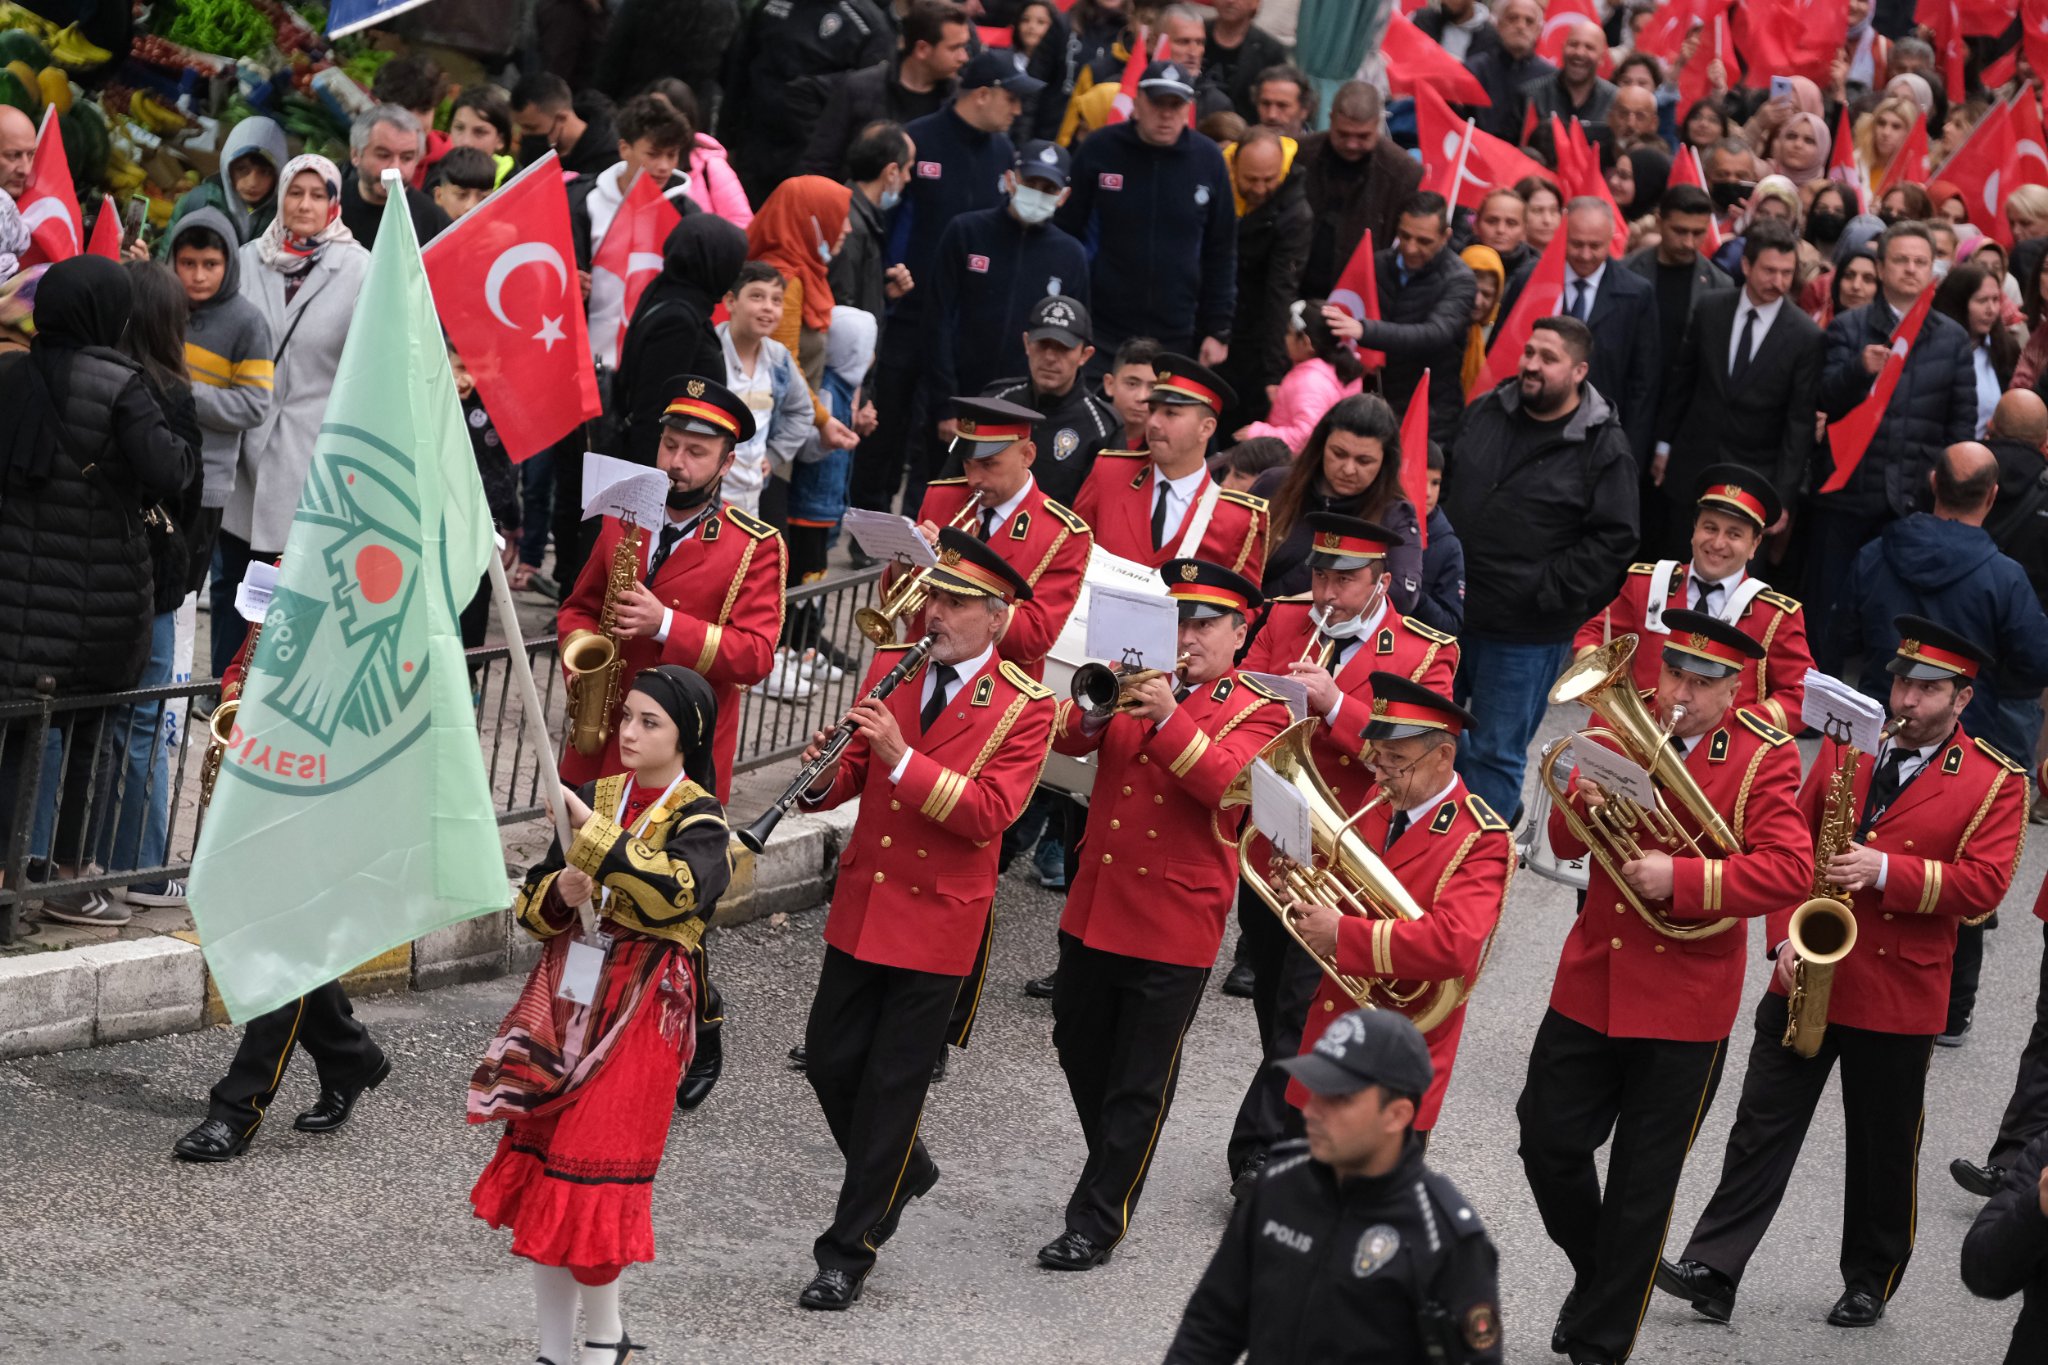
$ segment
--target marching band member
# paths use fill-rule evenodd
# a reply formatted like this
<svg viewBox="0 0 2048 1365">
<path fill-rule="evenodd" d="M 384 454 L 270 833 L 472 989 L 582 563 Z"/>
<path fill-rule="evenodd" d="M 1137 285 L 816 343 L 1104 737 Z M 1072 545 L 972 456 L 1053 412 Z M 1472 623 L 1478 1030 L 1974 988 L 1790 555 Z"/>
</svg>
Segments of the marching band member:
<svg viewBox="0 0 2048 1365">
<path fill-rule="evenodd" d="M 1062 918 L 1053 1000 L 1053 1038 L 1089 1151 L 1065 1213 L 1066 1230 L 1037 1254 L 1042 1265 L 1061 1270 L 1087 1270 L 1104 1261 L 1126 1233 L 1174 1093 L 1182 1045 L 1217 953 L 1237 876 L 1236 815 L 1218 809 L 1226 787 L 1288 721 L 1287 705 L 1266 686 L 1237 675 L 1232 665 L 1261 596 L 1251 581 L 1220 565 L 1176 558 L 1161 570 L 1180 615 L 1178 647 L 1188 660 L 1177 676 L 1163 673 L 1130 685 L 1135 706 L 1103 716 L 1061 701 L 1053 743 L 1063 754 L 1099 753 L 1099 766 L 1075 877 Z"/>
<path fill-rule="evenodd" d="M 1713 616 L 1672 608 L 1653 706 L 1670 728 L 1686 772 L 1733 832 L 1739 850 L 1725 856 L 1701 835 L 1704 857 L 1656 849 L 1619 865 L 1619 879 L 1651 910 L 1675 924 L 1738 917 L 1734 931 L 1681 941 L 1635 912 L 1604 862 L 1594 859 L 1587 896 L 1562 952 L 1547 1013 L 1538 1029 L 1519 1106 L 1520 1154 L 1546 1233 L 1569 1257 L 1575 1276 L 1553 1329 L 1552 1349 L 1579 1363 L 1625 1361 L 1633 1348 L 1687 1152 L 1716 1088 L 1741 993 L 1744 965 L 1740 918 L 1763 915 L 1803 899 L 1811 876 L 1812 845 L 1796 803 L 1800 756 L 1786 733 L 1730 704 L 1742 677 L 1764 654 L 1757 640 Z M 1563 800 L 1553 808 L 1548 837 L 1560 858 L 1580 858 L 1589 847 L 1569 828 Z M 1574 775 L 1567 801 L 1581 823 L 1612 798 L 1596 784 Z M 1612 1138 L 1605 1190 L 1599 1185 L 1594 1153 Z"/>
<path fill-rule="evenodd" d="M 931 572 L 926 625 L 934 641 L 928 660 L 883 700 L 865 696 L 851 711 L 859 732 L 830 776 L 801 799 L 812 810 L 860 798 L 859 816 L 843 857 L 824 935 L 828 948 L 806 1027 L 807 1075 L 846 1165 L 832 1224 L 813 1243 L 818 1271 L 798 1301 L 811 1310 L 850 1308 L 907 1203 L 931 1190 L 940 1173 L 917 1134 L 923 1103 L 959 995 L 978 986 L 969 975 L 989 931 L 1000 835 L 1022 808 L 1043 765 L 1055 710 L 1050 693 L 1017 663 L 999 658 L 996 647 L 1012 605 L 1032 595 L 1021 574 L 988 544 L 949 526 L 940 533 L 940 562 Z M 865 690 L 910 646 L 881 647 Z M 814 760 L 829 736 L 820 731 L 803 761 Z"/>
<path fill-rule="evenodd" d="M 1160 354 L 1144 434 L 1148 451 L 1101 451 L 1073 506 L 1105 550 L 1156 569 L 1180 555 L 1223 566 L 1256 582 L 1263 570 L 1268 532 L 1267 504 L 1263 498 L 1222 488 L 1210 478 L 1205 460 L 1222 411 L 1236 401 L 1233 390 L 1213 371 L 1181 355 Z"/>
<path fill-rule="evenodd" d="M 1764 647 L 1764 657 L 1742 671 L 1733 706 L 1751 710 L 1778 728 L 1786 728 L 1802 709 L 1805 671 L 1813 665 L 1801 604 L 1748 573 L 1749 562 L 1762 548 L 1765 532 L 1781 516 L 1780 496 L 1767 478 L 1745 466 L 1724 463 L 1704 471 L 1699 481 L 1689 564 L 1673 560 L 1633 564 L 1618 596 L 1608 607 L 1580 627 L 1573 644 L 1581 652 L 1622 634 L 1636 634 L 1643 642 L 1634 659 L 1636 686 L 1645 691 L 1655 688 L 1661 664 L 1648 645 L 1667 632 L 1663 613 L 1673 607 L 1699 611 L 1738 627 Z"/>
<path fill-rule="evenodd" d="M 924 535 L 936 545 L 940 528 L 951 524 L 970 498 L 980 498 L 972 532 L 1017 570 L 1031 593 L 1018 603 L 998 645 L 999 656 L 1020 663 L 1035 679 L 1043 676 L 1044 661 L 1078 601 L 1092 543 L 1089 527 L 1075 512 L 1043 494 L 1031 472 L 1038 452 L 1031 433 L 1039 417 L 1033 410 L 997 399 L 955 398 L 958 429 L 956 445 L 965 475 L 930 482 L 917 518 Z M 912 641 L 923 636 L 921 615 L 903 632 Z"/>
<path fill-rule="evenodd" d="M 1297 905 L 1294 920 L 1303 939 L 1347 976 L 1385 980 L 1404 995 L 1430 983 L 1462 978 L 1468 999 L 1497 926 L 1515 862 L 1507 824 L 1464 785 L 1454 769 L 1458 738 L 1476 719 L 1444 694 L 1392 673 L 1374 672 L 1371 717 L 1363 736 L 1372 746 L 1370 765 L 1387 800 L 1367 813 L 1354 828 L 1427 913 L 1415 921 L 1344 916 L 1327 904 Z M 1464 1002 L 1425 1034 L 1433 1076 L 1418 1104 L 1412 1127 L 1426 1138 L 1436 1122 L 1454 1063 L 1465 1014 Z M 1327 974 L 1319 972 L 1320 984 L 1308 1010 L 1299 1050 L 1309 1053 L 1327 1027 L 1354 1004 Z M 1300 1109 L 1310 1093 L 1291 1080 L 1285 1098 Z"/>
<path fill-rule="evenodd" d="M 1308 712 L 1324 721 L 1311 746 L 1318 771 L 1348 812 L 1362 806 L 1371 783 L 1363 732 L 1372 712 L 1374 670 L 1382 670 L 1448 695 L 1459 659 L 1456 639 L 1393 610 L 1387 596 L 1387 551 L 1404 543 L 1397 533 L 1370 522 L 1331 513 L 1308 514 L 1310 593 L 1274 601 L 1241 666 L 1247 671 L 1295 676 L 1308 688 Z M 1248 886 L 1239 888 L 1240 958 L 1254 967 L 1253 1004 L 1262 1046 L 1262 1061 L 1241 1105 L 1226 1153 L 1234 1182 L 1242 1182 L 1275 1143 L 1298 1135 L 1297 1121 L 1284 1099 L 1285 1077 L 1271 1064 L 1299 1053 L 1303 1020 L 1323 973 L 1291 939 L 1270 909 Z M 1262 839 L 1253 845 L 1253 857 L 1266 856 Z"/>
<path fill-rule="evenodd" d="M 756 424 L 747 404 L 719 383 L 688 375 L 677 377 L 675 393 L 664 411 L 656 465 L 670 480 L 665 519 L 659 527 L 643 527 L 640 565 L 628 589 L 613 603 L 623 677 L 669 662 L 700 674 L 714 691 L 718 725 L 713 755 L 717 799 L 729 800 L 731 771 L 737 748 L 742 690 L 765 677 L 771 667 L 784 611 L 785 543 L 776 529 L 720 497 L 721 481 L 732 465 L 736 446 L 751 439 Z M 565 645 L 579 634 L 599 631 L 624 525 L 607 516 L 572 591 L 558 610 L 558 633 Z M 700 1034 L 680 1100 L 686 1110 L 706 1099 L 722 1068 L 723 1002 L 710 978 L 705 947 L 696 945 Z M 559 766 L 565 782 L 580 783 L 620 771 L 619 715 L 614 714 L 604 753 L 591 758 L 566 745 Z"/>
<path fill-rule="evenodd" d="M 717 703 L 704 678 L 672 664 L 640 672 L 624 700 L 619 739 L 622 772 L 583 785 L 570 805 L 581 826 L 566 854 L 558 841 L 529 873 L 513 907 L 520 924 L 546 946 L 469 1083 L 469 1122 L 507 1121 L 498 1147 L 470 1193 L 475 1213 L 494 1228 L 513 1228 L 512 1253 L 533 1262 L 542 1363 L 564 1365 L 606 1350 L 623 1362 L 637 1349 L 622 1327 L 619 1277 L 627 1265 L 653 1260 L 652 1188 L 672 1122 L 679 1077 L 694 1044 L 695 947 L 729 881 L 728 832 L 712 763 Z M 595 896 L 602 927 L 596 940 L 584 939 L 575 907 Z M 572 1356 L 579 1299 L 587 1335 L 582 1354 Z"/>
<path fill-rule="evenodd" d="M 1767 924 L 1777 969 L 1757 1008 L 1749 1064 L 1719 1183 L 1680 1261 L 1661 1264 L 1657 1283 L 1715 1321 L 1729 1320 L 1740 1278 L 1784 1195 L 1812 1116 L 1839 1058 L 1845 1116 L 1846 1177 L 1840 1265 L 1845 1287 L 1826 1320 L 1837 1327 L 1873 1327 L 1901 1281 L 1913 1247 L 1923 1096 L 1933 1039 L 1944 1027 L 1958 920 L 1987 916 L 1998 906 L 2016 870 L 2028 804 L 2025 770 L 1959 726 L 1976 680 L 1993 661 L 1977 644 L 1922 617 L 1896 619 L 1902 643 L 1886 666 L 1892 676 L 1889 712 L 1906 723 L 1877 753 L 1858 757 L 1854 787 L 1855 838 L 1829 862 L 1828 880 L 1852 894 L 1857 933 L 1853 949 L 1835 965 L 1827 1025 L 1817 1054 L 1809 1060 L 1784 1045 L 1788 988 L 1799 957 L 1788 942 L 1790 914 L 1805 892 L 1778 901 Z M 1810 828 L 1819 831 L 1842 750 L 1830 739 L 1799 797 Z"/>
</svg>

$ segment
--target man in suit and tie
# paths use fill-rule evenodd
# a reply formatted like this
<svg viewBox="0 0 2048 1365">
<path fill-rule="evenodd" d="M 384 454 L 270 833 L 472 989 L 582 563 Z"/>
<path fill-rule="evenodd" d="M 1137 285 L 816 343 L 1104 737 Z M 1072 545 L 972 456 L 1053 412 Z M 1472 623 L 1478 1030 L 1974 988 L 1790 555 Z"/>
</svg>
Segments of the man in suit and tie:
<svg viewBox="0 0 2048 1365">
<path fill-rule="evenodd" d="M 1693 498 L 1700 475 L 1708 466 L 1726 461 L 1746 465 L 1769 478 L 1785 508 L 1795 506 L 1812 452 L 1823 347 L 1820 328 L 1786 298 L 1797 273 L 1797 242 L 1784 224 L 1764 222 L 1753 225 L 1744 242 L 1745 284 L 1700 298 L 1687 326 L 1657 414 L 1657 442 L 1650 472 L 1672 510 L 1669 520 L 1674 551 L 1680 534 L 1689 535 L 1691 523 L 1680 506 Z M 1766 531 L 1783 532 L 1782 517 Z"/>
<path fill-rule="evenodd" d="M 1587 381 L 1615 407 L 1639 463 L 1647 463 L 1650 454 L 1661 366 L 1655 291 L 1650 283 L 1612 259 L 1610 253 L 1614 235 L 1613 209 L 1603 200 L 1581 195 L 1568 203 L 1565 226 L 1567 235 L 1563 311 L 1589 326 L 1595 344 Z"/>
</svg>

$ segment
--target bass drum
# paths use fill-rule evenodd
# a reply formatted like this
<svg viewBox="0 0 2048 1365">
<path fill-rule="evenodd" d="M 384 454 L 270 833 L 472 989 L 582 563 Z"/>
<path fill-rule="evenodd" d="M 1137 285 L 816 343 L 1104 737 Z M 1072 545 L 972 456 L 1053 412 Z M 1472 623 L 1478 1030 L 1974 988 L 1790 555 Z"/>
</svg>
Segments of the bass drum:
<svg viewBox="0 0 2048 1365">
<path fill-rule="evenodd" d="M 1548 831 L 1552 802 L 1547 788 L 1539 780 L 1526 824 L 1517 847 L 1522 866 L 1540 876 L 1583 892 L 1589 887 L 1590 853 L 1571 859 L 1561 858 L 1551 847 Z M 1542 758 L 1546 759 L 1559 748 L 1572 743 L 1572 736 L 1567 735 L 1554 740 L 1542 750 Z"/>
</svg>

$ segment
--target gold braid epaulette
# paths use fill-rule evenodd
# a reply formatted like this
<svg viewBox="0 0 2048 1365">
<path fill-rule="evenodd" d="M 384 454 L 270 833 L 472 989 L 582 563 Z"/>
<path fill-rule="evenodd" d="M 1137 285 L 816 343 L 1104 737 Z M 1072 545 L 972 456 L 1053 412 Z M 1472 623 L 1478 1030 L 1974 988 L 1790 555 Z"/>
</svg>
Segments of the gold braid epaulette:
<svg viewBox="0 0 2048 1365">
<path fill-rule="evenodd" d="M 1035 587 L 1040 577 L 1072 534 L 1063 524 L 1061 529 L 1037 565 L 1026 578 L 1027 586 Z"/>
<path fill-rule="evenodd" d="M 968 769 L 966 775 L 969 780 L 974 779 L 1000 746 L 1031 699 L 1020 694 L 1012 700 L 982 748 Z"/>
<path fill-rule="evenodd" d="M 1744 838 L 1746 803 L 1753 784 L 1764 758 L 1774 750 L 1770 747 L 1758 747 L 1745 773 L 1739 791 L 1732 824 L 1739 851 Z"/>
</svg>

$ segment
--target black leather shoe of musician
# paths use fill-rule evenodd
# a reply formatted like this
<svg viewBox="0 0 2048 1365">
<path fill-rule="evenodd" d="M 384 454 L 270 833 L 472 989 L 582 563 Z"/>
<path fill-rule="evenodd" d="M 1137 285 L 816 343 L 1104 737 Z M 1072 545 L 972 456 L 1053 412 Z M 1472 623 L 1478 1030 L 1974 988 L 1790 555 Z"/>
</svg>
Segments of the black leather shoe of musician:
<svg viewBox="0 0 2048 1365">
<path fill-rule="evenodd" d="M 1044 1267 L 1064 1271 L 1086 1271 L 1111 1259 L 1112 1247 L 1099 1246 L 1080 1233 L 1069 1230 L 1037 1252 L 1037 1258 Z"/>
<path fill-rule="evenodd" d="M 849 1308 L 862 1294 L 864 1278 L 856 1278 L 848 1272 L 840 1269 L 822 1269 L 808 1283 L 799 1296 L 799 1304 L 802 1308 L 821 1311 L 842 1311 Z"/>
<path fill-rule="evenodd" d="M 878 1248 L 893 1236 L 899 1225 L 904 1210 L 911 1200 L 921 1198 L 935 1186 L 940 1176 L 940 1171 L 935 1162 L 928 1161 L 926 1171 L 916 1178 L 905 1182 L 885 1215 L 870 1232 L 870 1241 Z"/>
<path fill-rule="evenodd" d="M 218 1119 L 208 1118 L 174 1143 L 174 1155 L 181 1160 L 206 1163 L 226 1162 L 242 1154 L 248 1148 L 250 1137 L 246 1134 L 238 1135 L 230 1125 Z"/>
<path fill-rule="evenodd" d="M 361 1095 L 381 1084 L 390 1074 L 391 1066 L 388 1057 L 381 1060 L 375 1071 L 359 1086 L 349 1089 L 324 1087 L 315 1105 L 298 1115 L 293 1126 L 300 1131 L 322 1133 L 336 1131 L 346 1123 Z"/>
<path fill-rule="evenodd" d="M 1610 1353 L 1595 1347 L 1583 1345 L 1574 1345 L 1569 1348 L 1569 1359 L 1572 1365 L 1616 1365 L 1615 1357 Z"/>
<path fill-rule="evenodd" d="M 687 1111 L 695 1109 L 708 1097 L 722 1072 L 722 1057 L 721 1028 L 697 1034 L 697 1050 L 679 1086 L 677 1098 L 678 1108 Z"/>
<path fill-rule="evenodd" d="M 1253 997 L 1255 972 L 1250 963 L 1240 960 L 1235 962 L 1227 973 L 1219 989 L 1224 996 L 1248 999 Z"/>
<path fill-rule="evenodd" d="M 1576 1288 L 1568 1292 L 1560 1307 L 1554 1326 L 1550 1345 L 1553 1354 L 1566 1355 L 1570 1349 L 1570 1344 L 1565 1332 L 1565 1325 L 1576 1305 L 1578 1292 Z"/>
<path fill-rule="evenodd" d="M 793 1070 L 802 1071 L 807 1070 L 807 1049 L 806 1044 L 800 1043 L 790 1048 L 787 1054 Z"/>
<path fill-rule="evenodd" d="M 1688 1260 L 1674 1262 L 1660 1258 L 1655 1283 L 1659 1289 L 1688 1301 L 1695 1311 L 1711 1321 L 1726 1323 L 1730 1321 L 1737 1287 L 1723 1274 L 1699 1262 Z"/>
<path fill-rule="evenodd" d="M 1056 973 L 1049 973 L 1042 977 L 1029 979 L 1024 983 L 1023 990 L 1027 997 L 1038 999 L 1050 999 L 1054 993 Z"/>
<path fill-rule="evenodd" d="M 1949 1170 L 1956 1183 L 1965 1190 L 1977 1196 L 1987 1198 L 1995 1194 L 2001 1188 L 2004 1172 L 2001 1168 L 1993 1164 L 1978 1164 L 1966 1158 L 1957 1158 L 1950 1163 Z"/>
<path fill-rule="evenodd" d="M 1828 1325 L 1849 1328 L 1865 1328 L 1875 1326 L 1884 1315 L 1886 1305 L 1883 1300 L 1866 1291 L 1848 1290 L 1838 1299 L 1826 1318 Z"/>
</svg>

